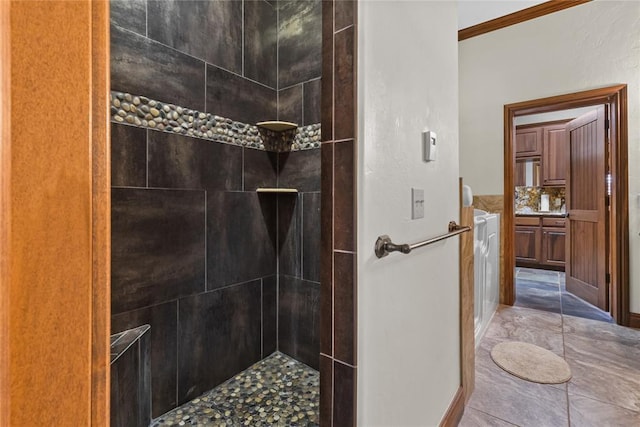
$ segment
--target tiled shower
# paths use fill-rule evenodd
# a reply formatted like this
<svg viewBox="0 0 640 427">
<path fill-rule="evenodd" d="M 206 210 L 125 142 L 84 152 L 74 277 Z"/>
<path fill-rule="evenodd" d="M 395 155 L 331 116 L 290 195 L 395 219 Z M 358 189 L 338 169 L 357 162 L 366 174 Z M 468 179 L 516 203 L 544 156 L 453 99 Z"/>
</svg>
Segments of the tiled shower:
<svg viewBox="0 0 640 427">
<path fill-rule="evenodd" d="M 322 61 L 322 6 L 320 1 L 173 1 L 111 0 L 112 177 L 112 334 L 149 324 L 144 340 L 130 347 L 145 355 L 143 344 L 148 345 L 148 357 L 136 359 L 136 373 L 143 364 L 149 364 L 151 383 L 112 377 L 112 391 L 125 395 L 128 388 L 140 385 L 151 390 L 151 418 L 156 418 L 212 389 L 277 351 L 317 371 L 320 361 L 320 101 Z M 266 148 L 255 122 L 278 119 L 299 124 L 291 152 L 273 152 Z M 138 415 L 144 406 L 121 397 L 111 410 Z M 257 188 L 296 188 L 298 193 L 256 193 Z M 116 356 L 111 372 L 128 372 L 117 365 L 136 358 Z"/>
</svg>

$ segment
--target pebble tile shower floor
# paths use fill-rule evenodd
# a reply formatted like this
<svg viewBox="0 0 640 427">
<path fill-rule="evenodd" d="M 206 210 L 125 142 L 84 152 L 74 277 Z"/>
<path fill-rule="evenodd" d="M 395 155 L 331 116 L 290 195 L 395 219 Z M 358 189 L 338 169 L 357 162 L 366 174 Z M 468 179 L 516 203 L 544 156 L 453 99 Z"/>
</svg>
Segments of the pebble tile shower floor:
<svg viewBox="0 0 640 427">
<path fill-rule="evenodd" d="M 151 423 L 151 427 L 178 426 L 319 426 L 319 372 L 281 353 L 276 352 L 203 395 L 157 418 Z"/>
</svg>

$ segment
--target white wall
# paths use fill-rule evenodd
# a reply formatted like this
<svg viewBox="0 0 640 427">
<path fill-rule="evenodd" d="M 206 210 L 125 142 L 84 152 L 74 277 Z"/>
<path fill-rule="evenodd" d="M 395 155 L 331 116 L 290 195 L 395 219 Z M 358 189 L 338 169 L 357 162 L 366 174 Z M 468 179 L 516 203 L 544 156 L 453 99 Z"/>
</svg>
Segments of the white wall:
<svg viewBox="0 0 640 427">
<path fill-rule="evenodd" d="M 358 419 L 361 426 L 429 426 L 439 424 L 459 385 L 459 311 L 458 238 L 453 238 L 406 255 L 396 253 L 378 260 L 372 252 L 377 235 L 388 234 L 397 242 L 411 242 L 445 233 L 448 222 L 458 218 L 458 133 L 457 22 L 455 2 L 422 2 L 360 1 L 359 5 L 358 78 L 359 126 L 358 169 Z M 421 132 L 426 127 L 438 134 L 438 159 L 428 164 L 421 160 Z M 426 206 L 425 219 L 411 220 L 411 186 L 425 189 Z"/>
<path fill-rule="evenodd" d="M 462 29 L 515 12 L 544 2 L 545 0 L 463 0 L 458 2 L 458 28 Z"/>
<path fill-rule="evenodd" d="M 637 198 L 640 188 L 640 1 L 594 1 L 460 42 L 459 48 L 460 130 L 460 172 L 476 195 L 503 193 L 503 105 L 512 103 L 624 83 L 628 84 L 629 128 L 629 152 L 631 307 L 632 312 L 640 312 L 640 267 L 636 261 L 640 253 L 640 218 Z"/>
</svg>

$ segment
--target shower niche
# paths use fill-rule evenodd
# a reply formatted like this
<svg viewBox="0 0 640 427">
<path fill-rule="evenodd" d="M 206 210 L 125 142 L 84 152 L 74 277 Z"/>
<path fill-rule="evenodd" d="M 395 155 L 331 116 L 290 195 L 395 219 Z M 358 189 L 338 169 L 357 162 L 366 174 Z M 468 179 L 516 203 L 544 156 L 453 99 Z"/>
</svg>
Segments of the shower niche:
<svg viewBox="0 0 640 427">
<path fill-rule="evenodd" d="M 226 423 L 231 425 L 318 424 L 320 272 L 320 121 L 322 1 L 111 1 L 112 255 L 112 333 L 116 335 L 149 324 L 145 337 L 148 358 L 122 357 L 118 360 L 140 360 L 133 369 L 142 378 L 150 378 L 150 425 Z M 121 413 L 112 415 L 112 425 L 124 425 L 122 413 L 145 410 L 145 395 L 121 377 L 113 389 L 125 404 L 111 406 Z M 255 123 L 272 120 L 297 124 L 280 131 L 276 144 Z"/>
</svg>

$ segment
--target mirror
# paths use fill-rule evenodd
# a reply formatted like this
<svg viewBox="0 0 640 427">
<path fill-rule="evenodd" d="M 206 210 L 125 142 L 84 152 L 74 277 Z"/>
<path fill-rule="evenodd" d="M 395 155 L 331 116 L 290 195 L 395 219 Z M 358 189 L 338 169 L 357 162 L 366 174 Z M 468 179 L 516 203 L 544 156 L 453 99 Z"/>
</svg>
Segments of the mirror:
<svg viewBox="0 0 640 427">
<path fill-rule="evenodd" d="M 539 156 L 534 158 L 522 158 L 516 160 L 515 177 L 515 186 L 539 187 L 541 184 L 541 162 Z"/>
</svg>

